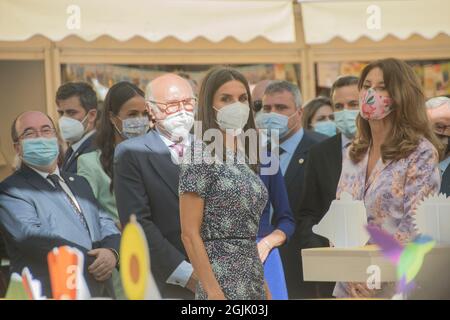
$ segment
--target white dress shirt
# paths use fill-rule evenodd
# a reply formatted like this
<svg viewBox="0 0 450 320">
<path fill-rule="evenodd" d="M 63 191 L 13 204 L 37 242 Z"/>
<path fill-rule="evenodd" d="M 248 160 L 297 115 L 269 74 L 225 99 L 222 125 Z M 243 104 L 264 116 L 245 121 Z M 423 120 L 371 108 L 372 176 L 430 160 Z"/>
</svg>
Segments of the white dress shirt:
<svg viewBox="0 0 450 320">
<path fill-rule="evenodd" d="M 169 277 L 166 281 L 166 283 L 180 286 L 185 287 L 191 276 L 193 272 L 193 268 L 191 264 L 186 261 L 182 261 L 180 264 Z M 174 142 L 170 140 L 166 137 L 157 129 L 156 129 L 161 139 L 167 146 L 171 154 L 172 159 L 175 164 L 180 164 L 181 160 L 179 156 L 175 150 L 170 146 L 174 144 Z M 186 143 L 184 147 L 184 155 L 192 140 L 189 138 Z"/>
</svg>

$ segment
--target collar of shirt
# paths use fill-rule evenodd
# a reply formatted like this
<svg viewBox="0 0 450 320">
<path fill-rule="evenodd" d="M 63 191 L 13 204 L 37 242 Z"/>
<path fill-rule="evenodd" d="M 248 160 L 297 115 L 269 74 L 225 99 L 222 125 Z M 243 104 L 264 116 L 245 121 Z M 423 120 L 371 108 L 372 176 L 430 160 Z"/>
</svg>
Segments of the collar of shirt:
<svg viewBox="0 0 450 320">
<path fill-rule="evenodd" d="M 298 131 L 285 141 L 280 144 L 280 146 L 287 154 L 292 155 L 295 151 L 298 146 L 304 135 L 304 130 L 305 129 L 301 128 Z"/>
<path fill-rule="evenodd" d="M 168 148 L 175 143 L 169 139 L 158 130 L 158 128 L 156 128 L 156 130 L 158 133 L 163 142 L 165 143 Z M 187 140 L 185 144 L 184 145 L 186 150 L 186 147 L 190 146 L 191 142 L 191 136 L 189 135 Z"/>
<path fill-rule="evenodd" d="M 56 168 L 52 173 L 44 172 L 30 166 L 29 167 L 41 176 L 47 181 L 51 184 L 54 185 L 47 179 L 48 175 L 52 174 L 56 174 L 60 179 L 61 180 L 63 180 L 60 175 L 60 171 L 58 165 Z"/>
<path fill-rule="evenodd" d="M 445 159 L 439 163 L 439 166 L 441 171 L 441 175 L 442 175 L 450 164 L 450 157 L 446 158 L 448 159 Z"/>
<path fill-rule="evenodd" d="M 345 149 L 350 143 L 351 145 L 352 140 L 348 138 L 348 137 L 343 134 L 341 134 L 342 140 L 341 138 L 342 142 L 342 149 Z"/>
<path fill-rule="evenodd" d="M 95 129 L 87 133 L 77 142 L 70 146 L 72 148 L 73 152 L 72 154 L 75 154 L 76 152 L 83 143 L 97 131 Z"/>
</svg>

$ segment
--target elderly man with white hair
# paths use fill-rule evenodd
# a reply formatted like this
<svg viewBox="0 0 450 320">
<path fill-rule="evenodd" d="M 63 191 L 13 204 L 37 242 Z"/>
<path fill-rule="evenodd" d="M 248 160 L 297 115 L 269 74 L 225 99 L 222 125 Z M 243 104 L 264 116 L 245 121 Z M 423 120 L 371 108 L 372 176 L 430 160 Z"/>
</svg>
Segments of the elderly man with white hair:
<svg viewBox="0 0 450 320">
<path fill-rule="evenodd" d="M 439 165 L 441 170 L 442 176 L 441 188 L 440 192 L 450 196 L 450 98 L 446 97 L 436 97 L 431 99 L 426 102 L 427 110 L 429 118 L 433 125 L 435 132 L 442 141 L 446 146 L 446 150 L 444 160 L 441 161 Z"/>
</svg>

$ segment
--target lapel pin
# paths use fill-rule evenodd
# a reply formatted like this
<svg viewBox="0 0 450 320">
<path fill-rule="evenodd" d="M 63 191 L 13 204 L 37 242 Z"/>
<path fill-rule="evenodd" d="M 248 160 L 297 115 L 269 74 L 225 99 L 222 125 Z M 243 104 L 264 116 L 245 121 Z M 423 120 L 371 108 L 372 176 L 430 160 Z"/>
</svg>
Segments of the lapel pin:
<svg viewBox="0 0 450 320">
<path fill-rule="evenodd" d="M 73 182 L 74 180 L 74 178 L 73 177 L 69 177 L 69 180 Z"/>
<path fill-rule="evenodd" d="M 304 163 L 304 159 L 302 158 L 300 159 L 299 160 L 299 164 L 303 164 Z"/>
</svg>

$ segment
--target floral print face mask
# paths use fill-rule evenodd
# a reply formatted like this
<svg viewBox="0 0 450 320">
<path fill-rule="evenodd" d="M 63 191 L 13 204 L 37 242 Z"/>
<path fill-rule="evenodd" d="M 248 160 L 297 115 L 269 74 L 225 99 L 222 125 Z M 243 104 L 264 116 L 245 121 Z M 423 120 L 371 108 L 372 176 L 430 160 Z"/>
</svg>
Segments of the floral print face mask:
<svg viewBox="0 0 450 320">
<path fill-rule="evenodd" d="M 364 119 L 369 120 L 380 120 L 384 118 L 388 115 L 393 111 L 392 106 L 392 98 L 382 96 L 378 94 L 374 89 L 370 88 L 364 93 L 360 97 L 360 114 Z"/>
</svg>

